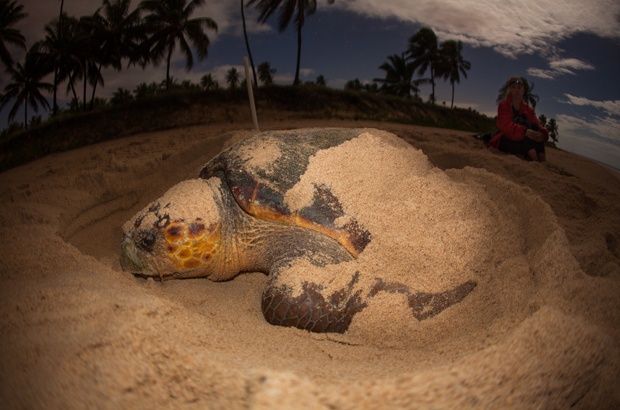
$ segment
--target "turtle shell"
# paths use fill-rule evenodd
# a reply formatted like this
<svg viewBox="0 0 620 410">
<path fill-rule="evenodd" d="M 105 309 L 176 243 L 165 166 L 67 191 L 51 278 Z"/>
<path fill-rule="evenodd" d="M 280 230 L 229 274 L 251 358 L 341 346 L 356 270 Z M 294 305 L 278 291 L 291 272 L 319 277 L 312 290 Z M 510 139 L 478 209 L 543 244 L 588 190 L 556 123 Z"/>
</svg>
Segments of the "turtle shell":
<svg viewBox="0 0 620 410">
<path fill-rule="evenodd" d="M 200 177 L 206 179 L 217 176 L 226 182 L 235 200 L 244 211 L 259 219 L 312 229 L 333 238 L 341 244 L 355 257 L 361 253 L 371 240 L 370 232 L 358 223 L 355 218 L 344 218 L 347 222 L 343 225 L 337 225 L 337 219 L 347 215 L 343 206 L 327 184 L 314 184 L 312 202 L 301 209 L 290 209 L 284 199 L 287 192 L 297 184 L 307 169 L 311 157 L 320 151 L 334 147 L 359 136 L 364 131 L 359 129 L 322 129 L 275 131 L 261 133 L 244 140 L 224 151 L 207 163 L 200 172 Z"/>
</svg>

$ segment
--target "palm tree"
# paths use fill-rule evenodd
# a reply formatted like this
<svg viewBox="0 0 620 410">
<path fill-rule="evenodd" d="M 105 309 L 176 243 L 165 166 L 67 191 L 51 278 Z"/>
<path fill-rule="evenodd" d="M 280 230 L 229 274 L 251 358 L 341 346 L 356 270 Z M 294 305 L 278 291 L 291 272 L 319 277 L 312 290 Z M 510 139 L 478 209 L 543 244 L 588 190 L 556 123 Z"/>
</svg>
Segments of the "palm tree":
<svg viewBox="0 0 620 410">
<path fill-rule="evenodd" d="M 134 90 L 133 94 L 136 100 L 144 100 L 152 97 L 156 95 L 160 92 L 160 88 L 158 84 L 154 82 L 148 84 L 144 82 L 137 85 Z"/>
<path fill-rule="evenodd" d="M 83 104 L 83 110 L 87 111 L 87 84 L 90 83 L 95 91 L 97 83 L 103 83 L 103 78 L 98 67 L 99 54 L 97 51 L 98 40 L 93 36 L 92 30 L 85 24 L 83 20 L 78 21 L 79 37 L 79 41 L 82 46 L 80 54 L 82 61 L 82 70 L 80 74 L 83 82 L 83 94 L 82 98 Z"/>
<path fill-rule="evenodd" d="M 256 4 L 256 8 L 260 11 L 259 22 L 264 23 L 279 9 L 278 25 L 280 33 L 285 31 L 295 14 L 295 22 L 297 33 L 297 57 L 295 75 L 293 84 L 296 85 L 300 83 L 299 75 L 300 71 L 302 36 L 302 29 L 304 25 L 306 17 L 315 13 L 317 5 L 317 0 L 249 0 L 247 5 Z"/>
<path fill-rule="evenodd" d="M 247 35 L 246 24 L 244 8 L 245 8 L 244 4 L 244 0 L 240 0 L 241 8 L 241 13 L 243 29 L 245 43 L 249 58 L 251 66 L 253 77 L 255 87 L 258 87 L 256 72 L 252 55 Z"/>
<path fill-rule="evenodd" d="M 94 81 L 90 105 L 93 106 L 97 85 L 100 81 L 102 68 L 110 66 L 119 71 L 123 68 L 121 62 L 123 58 L 132 58 L 136 51 L 136 41 L 145 39 L 140 31 L 140 8 L 130 12 L 131 0 L 104 0 L 101 8 L 92 16 L 82 18 L 83 25 L 90 31 L 90 37 L 96 50 L 96 73 L 92 77 Z"/>
<path fill-rule="evenodd" d="M 540 98 L 538 95 L 533 93 L 533 91 L 535 84 L 532 82 L 530 82 L 526 79 L 524 79 L 524 86 L 525 90 L 523 99 L 530 105 L 535 108 Z"/>
<path fill-rule="evenodd" d="M 259 78 L 262 84 L 267 87 L 273 85 L 273 74 L 275 74 L 277 70 L 272 68 L 271 67 L 269 62 L 263 62 L 258 66 L 258 70 Z"/>
<path fill-rule="evenodd" d="M 442 43 L 440 48 L 441 62 L 443 65 L 442 69 L 440 70 L 443 74 L 444 79 L 448 79 L 452 86 L 452 91 L 451 108 L 453 108 L 454 104 L 455 83 L 460 83 L 460 77 L 461 73 L 467 79 L 467 72 L 471 67 L 471 63 L 463 58 L 462 51 L 463 46 L 461 41 L 449 40 Z"/>
<path fill-rule="evenodd" d="M 55 61 L 54 63 L 54 80 L 53 84 L 54 88 L 53 93 L 53 108 L 52 115 L 54 115 L 58 112 L 57 97 L 58 75 L 58 67 Z M 64 0 L 61 0 L 59 15 L 58 20 L 60 25 L 62 22 L 63 13 L 64 5 Z"/>
<path fill-rule="evenodd" d="M 412 91 L 415 95 L 419 92 L 416 83 L 412 81 L 413 75 L 415 71 L 415 65 L 411 62 L 407 62 L 407 59 L 402 55 L 393 54 L 393 55 L 387 57 L 389 61 L 382 64 L 379 68 L 385 72 L 385 79 L 374 79 L 373 81 L 382 84 L 382 90 L 387 93 L 407 98 L 411 97 Z"/>
<path fill-rule="evenodd" d="M 550 138 L 552 139 L 554 143 L 558 141 L 559 130 L 559 126 L 556 121 L 556 120 L 552 118 L 544 125 L 547 130 L 549 133 Z"/>
<path fill-rule="evenodd" d="M 190 19 L 190 17 L 196 8 L 203 5 L 206 0 L 145 0 L 140 5 L 140 9 L 149 12 L 144 19 L 145 26 L 150 35 L 145 44 L 149 51 L 149 58 L 157 65 L 164 57 L 166 61 L 166 84 L 168 89 L 170 85 L 170 67 L 172 54 L 178 41 L 186 61 L 186 68 L 189 72 L 193 66 L 193 60 L 192 45 L 196 50 L 200 61 L 207 56 L 210 40 L 204 29 L 217 30 L 217 24 L 213 19 L 206 17 Z"/>
<path fill-rule="evenodd" d="M 418 32 L 409 39 L 408 56 L 411 59 L 420 76 L 424 75 L 428 69 L 430 72 L 430 82 L 432 87 L 432 91 L 430 99 L 433 104 L 435 101 L 435 76 L 441 74 L 437 71 L 440 57 L 439 52 L 437 36 L 431 28 L 426 27 L 422 27 Z"/>
<path fill-rule="evenodd" d="M 542 126 L 546 128 L 548 121 L 547 117 L 543 114 L 542 113 L 539 117 L 539 119 L 541 123 Z"/>
<path fill-rule="evenodd" d="M 349 91 L 354 91 L 359 92 L 363 90 L 363 85 L 361 81 L 357 78 L 356 79 L 347 81 L 347 82 L 344 87 L 344 90 Z"/>
<path fill-rule="evenodd" d="M 86 99 L 87 83 L 93 84 L 99 81 L 103 81 L 100 73 L 97 69 L 96 61 L 97 57 L 95 39 L 89 26 L 85 24 L 83 19 L 78 20 L 73 17 L 64 16 L 58 23 L 57 32 L 59 41 L 55 44 L 61 48 L 61 53 L 68 53 L 64 55 L 70 59 L 66 61 L 55 61 L 55 64 L 48 61 L 48 64 L 53 64 L 57 82 L 61 82 L 68 78 L 67 92 L 72 91 L 73 95 L 73 99 L 70 104 L 70 109 L 78 109 L 80 105 L 75 86 L 78 79 L 82 79 L 83 85 L 83 93 L 82 97 L 83 109 L 86 110 Z"/>
<path fill-rule="evenodd" d="M 121 105 L 133 101 L 134 98 L 129 90 L 119 87 L 113 94 L 109 102 L 113 105 Z"/>
<path fill-rule="evenodd" d="M 240 81 L 240 76 L 238 71 L 235 67 L 231 67 L 227 72 L 226 77 L 226 81 L 229 86 L 230 89 L 235 89 L 237 88 Z"/>
<path fill-rule="evenodd" d="M 201 77 L 200 83 L 201 87 L 206 91 L 215 90 L 219 88 L 219 85 L 217 81 L 213 78 L 212 74 L 207 74 Z"/>
<path fill-rule="evenodd" d="M 15 1 L 4 0 L 0 0 L 0 59 L 6 67 L 7 69 L 12 67 L 14 61 L 7 47 L 8 43 L 26 50 L 25 38 L 20 31 L 11 27 L 28 15 L 23 12 L 23 5 L 17 5 Z"/>
<path fill-rule="evenodd" d="M 85 46 L 82 39 L 79 35 L 78 22 L 75 18 L 70 18 L 65 15 L 60 19 L 56 19 L 45 27 L 46 36 L 44 40 L 35 44 L 37 50 L 44 54 L 43 64 L 50 72 L 55 71 L 54 86 L 53 107 L 57 111 L 57 89 L 59 84 L 68 79 L 67 92 L 71 90 L 75 99 L 77 100 L 77 94 L 75 90 L 75 80 L 81 76 L 84 70 L 83 63 L 83 54 Z"/>
<path fill-rule="evenodd" d="M 23 67 L 19 62 L 15 67 L 8 68 L 8 71 L 13 81 L 5 86 L 4 93 L 0 98 L 0 111 L 10 101 L 14 99 L 15 101 L 9 113 L 9 121 L 14 118 L 19 108 L 24 104 L 24 127 L 27 128 L 28 120 L 28 106 L 32 107 L 38 113 L 39 103 L 47 109 L 50 108 L 47 100 L 41 93 L 42 90 L 50 92 L 53 88 L 53 84 L 42 81 L 43 79 L 50 71 L 46 69 L 42 61 L 43 56 L 34 49 L 32 49 L 26 54 Z"/>
</svg>

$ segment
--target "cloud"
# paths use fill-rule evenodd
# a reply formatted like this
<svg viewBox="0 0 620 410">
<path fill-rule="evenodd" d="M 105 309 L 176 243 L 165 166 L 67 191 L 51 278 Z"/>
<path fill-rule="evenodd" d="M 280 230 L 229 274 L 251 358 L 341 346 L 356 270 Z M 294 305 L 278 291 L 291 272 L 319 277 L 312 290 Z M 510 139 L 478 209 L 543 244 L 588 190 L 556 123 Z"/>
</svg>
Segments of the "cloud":
<svg viewBox="0 0 620 410">
<path fill-rule="evenodd" d="M 618 15 L 620 15 L 620 3 L 616 0 L 593 0 L 587 3 L 582 0 L 526 0 L 518 2 L 499 2 L 492 0 L 465 1 L 461 0 L 421 0 L 414 2 L 407 0 L 351 0 L 336 2 L 333 6 L 370 17 L 385 18 L 394 18 L 398 20 L 424 24 L 433 28 L 439 36 L 459 39 L 471 45 L 491 47 L 505 56 L 512 57 L 522 54 L 555 54 L 554 44 L 577 33 L 587 32 L 603 37 L 616 38 L 620 37 Z"/>
<path fill-rule="evenodd" d="M 194 17 L 209 17 L 215 20 L 218 25 L 218 35 L 225 34 L 231 34 L 238 37 L 243 36 L 243 23 L 241 17 L 240 2 L 232 1 L 221 2 L 211 1 L 196 10 Z M 273 28 L 267 24 L 262 24 L 257 21 L 259 14 L 254 7 L 246 7 L 244 11 L 246 23 L 246 30 L 248 34 L 255 34 L 273 31 Z"/>
<path fill-rule="evenodd" d="M 566 100 L 560 100 L 561 103 L 583 107 L 591 107 L 601 111 L 600 115 L 584 115 L 578 116 L 563 114 L 557 114 L 557 121 L 560 127 L 560 147 L 591 158 L 596 158 L 608 164 L 620 169 L 620 100 L 598 101 L 565 93 Z"/>
<path fill-rule="evenodd" d="M 275 84 L 282 84 L 289 85 L 293 83 L 294 79 L 294 72 L 281 73 L 277 72 L 273 77 Z M 315 70 L 311 68 L 306 68 L 300 67 L 300 79 L 302 82 L 308 80 L 306 81 L 315 80 L 312 77 L 315 72 Z"/>
<path fill-rule="evenodd" d="M 560 127 L 559 134 L 561 148 L 586 157 L 595 158 L 620 170 L 620 119 L 609 117 L 595 117 L 588 119 L 568 115 L 558 114 L 557 121 Z"/>
<path fill-rule="evenodd" d="M 562 75 L 576 75 L 576 71 L 581 70 L 594 70 L 595 68 L 593 65 L 585 61 L 574 58 L 552 58 L 549 62 L 549 69 L 532 68 L 528 68 L 527 72 L 531 76 L 546 79 L 554 79 Z"/>
<path fill-rule="evenodd" d="M 578 59 L 572 58 L 566 59 L 560 59 L 550 62 L 550 67 L 555 70 L 559 72 L 570 74 L 575 74 L 573 70 L 592 70 L 596 67 L 586 62 Z"/>
<path fill-rule="evenodd" d="M 559 114 L 557 120 L 563 130 L 581 131 L 585 131 L 586 134 L 595 134 L 599 140 L 604 141 L 611 144 L 620 145 L 620 120 L 612 117 L 593 117 L 589 119 L 572 116 L 564 114 Z"/>
<path fill-rule="evenodd" d="M 556 78 L 558 74 L 556 71 L 547 69 L 533 68 L 529 68 L 528 67 L 527 72 L 529 76 L 544 79 L 552 79 Z"/>
<path fill-rule="evenodd" d="M 563 94 L 569 99 L 565 102 L 572 105 L 583 106 L 589 106 L 604 110 L 606 112 L 610 115 L 620 116 L 620 100 L 598 101 L 591 100 L 587 98 L 574 96 L 570 94 Z"/>
</svg>

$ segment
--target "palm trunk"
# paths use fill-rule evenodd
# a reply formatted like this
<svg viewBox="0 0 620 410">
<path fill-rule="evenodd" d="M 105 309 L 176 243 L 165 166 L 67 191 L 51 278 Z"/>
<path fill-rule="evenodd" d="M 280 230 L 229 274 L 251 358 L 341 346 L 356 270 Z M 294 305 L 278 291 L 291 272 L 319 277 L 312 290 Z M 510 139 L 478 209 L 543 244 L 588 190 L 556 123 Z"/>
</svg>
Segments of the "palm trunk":
<svg viewBox="0 0 620 410">
<path fill-rule="evenodd" d="M 434 105 L 436 99 L 435 96 L 435 92 L 434 67 L 434 66 L 431 60 L 430 66 L 431 80 L 432 89 L 431 100 L 431 101 Z"/>
<path fill-rule="evenodd" d="M 243 0 L 241 0 L 241 12 L 243 27 L 244 36 L 246 47 L 252 70 L 254 83 L 254 87 L 257 88 L 258 86 L 255 68 L 251 51 L 248 39 L 246 28 L 246 24 L 244 12 L 244 7 Z"/>
<path fill-rule="evenodd" d="M 54 73 L 53 96 L 53 115 L 57 114 L 58 109 L 57 100 L 58 73 L 58 65 L 57 61 L 55 61 L 54 69 Z M 59 34 L 61 31 L 62 17 L 64 5 L 64 0 L 61 0 L 61 4 L 59 16 Z"/>
<path fill-rule="evenodd" d="M 53 110 L 52 115 L 56 114 L 58 110 L 57 99 L 57 94 L 58 74 L 58 68 L 57 63 L 55 63 L 54 72 L 53 96 Z"/>
<path fill-rule="evenodd" d="M 451 105 L 451 109 L 453 109 L 454 103 L 454 97 L 455 89 L 454 82 L 452 82 L 452 96 Z"/>
<path fill-rule="evenodd" d="M 86 111 L 86 98 L 87 84 L 88 78 L 86 64 L 85 62 L 84 67 L 84 72 L 83 91 L 83 110 Z"/>
<path fill-rule="evenodd" d="M 24 112 L 25 112 L 24 116 L 24 129 L 26 129 L 28 128 L 28 124 L 27 120 L 28 120 L 27 110 L 28 104 L 28 99 L 26 96 L 26 102 L 24 106 L 25 107 Z"/>
<path fill-rule="evenodd" d="M 172 46 L 170 46 L 169 49 L 167 60 L 166 79 L 166 90 L 169 91 L 170 87 L 170 77 L 169 73 L 170 71 L 170 67 L 172 51 Z"/>
<path fill-rule="evenodd" d="M 77 98 L 77 94 L 75 90 L 74 81 L 73 75 L 69 75 L 69 84 L 73 94 L 74 98 L 75 99 L 77 104 L 77 108 L 79 109 L 79 102 Z"/>
<path fill-rule="evenodd" d="M 94 107 L 94 100 L 96 92 L 97 85 L 98 83 L 98 79 L 100 76 L 101 69 L 102 67 L 102 63 L 100 63 L 97 69 L 97 72 L 98 74 L 94 81 L 92 94 L 90 104 L 90 109 L 92 110 Z"/>
<path fill-rule="evenodd" d="M 300 81 L 299 77 L 300 73 L 300 69 L 301 51 L 302 40 L 301 31 L 301 27 L 298 31 L 298 50 L 297 55 L 296 70 L 295 74 L 294 85 L 299 85 Z"/>
<path fill-rule="evenodd" d="M 298 0 L 298 9 L 297 34 L 298 34 L 297 38 L 298 48 L 297 53 L 296 70 L 295 74 L 294 85 L 299 85 L 300 81 L 299 78 L 301 57 L 302 37 L 302 33 L 301 33 L 304 22 L 304 4 L 303 0 Z"/>
</svg>

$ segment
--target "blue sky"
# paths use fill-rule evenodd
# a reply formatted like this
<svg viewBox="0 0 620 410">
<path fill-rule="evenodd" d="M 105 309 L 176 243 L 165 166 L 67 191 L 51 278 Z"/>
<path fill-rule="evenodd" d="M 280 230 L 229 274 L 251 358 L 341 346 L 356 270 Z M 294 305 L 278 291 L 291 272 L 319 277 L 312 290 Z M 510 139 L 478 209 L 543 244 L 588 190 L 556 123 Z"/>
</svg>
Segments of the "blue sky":
<svg viewBox="0 0 620 410">
<path fill-rule="evenodd" d="M 464 44 L 463 56 L 473 65 L 467 76 L 456 88 L 455 105 L 470 107 L 488 115 L 495 116 L 497 91 L 509 76 L 522 75 L 535 83 L 535 93 L 541 97 L 536 112 L 557 120 L 560 128 L 560 148 L 606 163 L 620 169 L 620 3 L 616 0 L 530 0 L 498 2 L 494 0 L 337 0 L 330 6 L 326 0 L 318 0 L 317 13 L 307 19 L 303 32 L 302 63 L 302 80 L 315 80 L 318 75 L 324 75 L 330 87 L 342 88 L 347 81 L 357 78 L 366 83 L 384 75 L 378 68 L 390 55 L 405 51 L 408 38 L 424 25 L 434 29 L 440 41 L 451 39 L 462 40 Z M 218 33 L 209 33 L 212 41 L 208 57 L 201 62 L 197 62 L 188 74 L 179 55 L 171 74 L 178 79 L 189 79 L 196 82 L 206 73 L 212 73 L 223 86 L 225 73 L 233 65 L 243 72 L 242 59 L 245 54 L 238 0 L 208 1 L 194 16 L 209 16 L 219 24 Z M 256 64 L 268 60 L 276 71 L 276 83 L 291 84 L 295 68 L 296 36 L 292 26 L 283 34 L 274 29 L 275 19 L 264 26 L 256 23 L 256 12 L 248 8 L 246 12 L 253 56 Z M 43 26 L 58 14 L 60 0 L 21 0 L 29 16 L 18 26 L 26 36 L 28 45 L 43 37 Z M 131 90 L 140 82 L 161 81 L 165 74 L 165 66 L 133 69 L 105 72 L 106 87 L 100 89 L 99 96 L 108 97 L 120 86 Z M 91 14 L 100 6 L 102 0 L 65 0 L 65 10 L 76 17 Z M 438 103 L 451 101 L 451 85 L 440 80 L 437 87 Z M 430 86 L 423 86 L 420 95 L 426 99 L 430 93 Z M 0 115 L 0 126 L 6 126 L 7 108 Z M 6 76 L 3 72 L 0 87 L 4 87 Z"/>
</svg>

